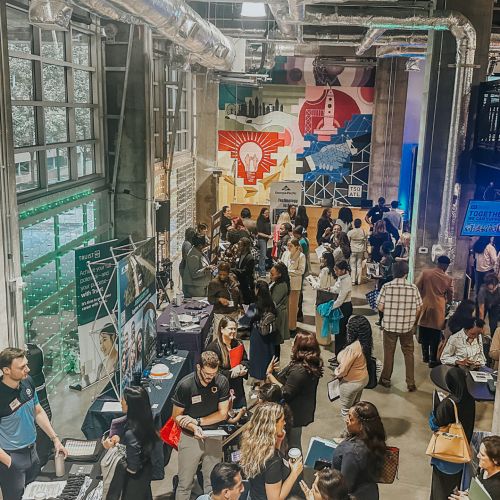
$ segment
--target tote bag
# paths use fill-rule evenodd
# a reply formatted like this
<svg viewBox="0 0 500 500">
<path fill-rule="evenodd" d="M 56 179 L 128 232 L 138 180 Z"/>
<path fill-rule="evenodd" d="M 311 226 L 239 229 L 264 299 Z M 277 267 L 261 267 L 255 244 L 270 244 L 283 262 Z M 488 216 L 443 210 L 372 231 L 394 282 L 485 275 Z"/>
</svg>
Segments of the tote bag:
<svg viewBox="0 0 500 500">
<path fill-rule="evenodd" d="M 457 408 L 455 402 L 450 398 L 454 408 L 455 422 L 439 429 L 432 436 L 425 454 L 437 459 L 453 463 L 470 463 L 472 455 L 470 445 L 464 431 L 462 425 L 459 421 Z"/>
<path fill-rule="evenodd" d="M 400 452 L 399 448 L 387 446 L 386 455 L 380 477 L 377 482 L 383 484 L 392 484 L 397 476 L 399 465 L 399 456 Z"/>
<path fill-rule="evenodd" d="M 103 489 L 102 496 L 103 500 L 118 500 L 121 496 L 125 484 L 126 474 L 126 446 L 118 444 L 112 448 L 108 449 L 101 461 L 101 471 L 103 479 Z"/>
</svg>

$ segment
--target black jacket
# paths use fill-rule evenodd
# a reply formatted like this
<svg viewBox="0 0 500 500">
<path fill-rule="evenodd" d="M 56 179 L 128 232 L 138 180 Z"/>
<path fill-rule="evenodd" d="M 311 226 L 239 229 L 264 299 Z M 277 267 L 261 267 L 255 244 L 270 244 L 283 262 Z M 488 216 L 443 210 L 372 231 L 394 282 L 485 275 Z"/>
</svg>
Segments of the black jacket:
<svg viewBox="0 0 500 500">
<path fill-rule="evenodd" d="M 323 235 L 327 228 L 332 227 L 332 223 L 331 219 L 325 217 L 321 217 L 318 221 L 317 225 L 317 229 L 316 240 L 318 244 L 319 245 L 320 245 L 323 239 Z"/>
<path fill-rule="evenodd" d="M 238 279 L 242 305 L 243 304 L 250 304 L 254 302 L 255 298 L 255 284 L 254 279 L 255 261 L 250 251 L 247 255 L 241 256 L 234 269 L 232 270 Z"/>
<path fill-rule="evenodd" d="M 317 389 L 319 378 L 314 376 L 308 372 L 302 364 L 296 363 L 291 363 L 278 374 L 277 378 L 283 385 L 284 400 L 288 403 L 292 412 L 294 427 L 301 427 L 306 426 L 314 421 L 316 402 Z"/>
</svg>

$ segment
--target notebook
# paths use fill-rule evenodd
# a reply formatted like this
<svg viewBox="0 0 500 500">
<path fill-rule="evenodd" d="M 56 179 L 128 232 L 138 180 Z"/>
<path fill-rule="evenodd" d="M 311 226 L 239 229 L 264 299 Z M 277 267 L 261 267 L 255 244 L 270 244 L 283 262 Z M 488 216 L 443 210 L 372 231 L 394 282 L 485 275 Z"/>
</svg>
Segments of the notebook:
<svg viewBox="0 0 500 500">
<path fill-rule="evenodd" d="M 331 462 L 333 455 L 334 449 L 337 447 L 337 443 L 323 438 L 317 437 L 312 437 L 310 441 L 304 465 L 308 467 L 314 468 L 316 462 L 320 460 L 322 461 Z"/>
<path fill-rule="evenodd" d="M 473 477 L 471 483 L 469 490 L 469 500 L 492 500 L 492 498 L 486 490 L 480 481 Z"/>
</svg>

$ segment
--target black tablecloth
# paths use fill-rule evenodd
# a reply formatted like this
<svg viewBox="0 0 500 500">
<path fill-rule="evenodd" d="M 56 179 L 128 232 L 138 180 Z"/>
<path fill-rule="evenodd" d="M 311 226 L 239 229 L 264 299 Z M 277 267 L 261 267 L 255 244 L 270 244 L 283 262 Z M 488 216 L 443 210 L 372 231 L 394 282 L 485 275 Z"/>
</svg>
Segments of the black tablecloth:
<svg viewBox="0 0 500 500">
<path fill-rule="evenodd" d="M 191 372 L 192 361 L 190 353 L 186 351 L 180 350 L 175 356 L 182 357 L 184 361 L 174 364 L 166 358 L 162 358 L 157 362 L 166 364 L 174 376 L 169 380 L 156 381 L 150 383 L 150 392 L 148 391 L 152 407 L 152 411 L 156 426 L 159 430 L 171 415 L 172 408 L 171 397 L 179 380 Z M 116 396 L 112 390 L 111 393 L 101 394 L 92 404 L 88 411 L 81 428 L 83 433 L 87 439 L 100 439 L 105 432 L 109 430 L 112 420 L 122 415 L 122 413 L 116 412 L 102 412 L 103 405 L 107 401 L 116 401 Z"/>
<path fill-rule="evenodd" d="M 477 401 L 494 401 L 496 395 L 490 391 L 486 382 L 475 382 L 467 369 L 467 376 L 466 378 L 467 388 L 472 397 Z M 430 375 L 431 381 L 437 386 L 445 391 L 450 392 L 445 381 L 445 377 L 448 370 L 453 367 L 446 365 L 439 365 L 439 366 L 432 368 Z M 492 370 L 486 367 L 482 367 L 479 371 L 492 372 Z"/>
<path fill-rule="evenodd" d="M 173 339 L 178 349 L 189 351 L 193 353 L 193 359 L 194 363 L 198 362 L 201 354 L 204 350 L 213 320 L 213 306 L 205 304 L 195 300 L 187 300 L 180 306 L 168 305 L 157 320 L 157 338 L 158 342 L 164 342 L 167 340 Z M 200 319 L 200 327 L 191 331 L 175 330 L 169 330 L 170 320 L 170 313 L 173 308 L 178 315 L 185 314 L 189 314 Z M 201 310 L 191 308 L 197 307 L 201 305 L 205 306 Z"/>
</svg>

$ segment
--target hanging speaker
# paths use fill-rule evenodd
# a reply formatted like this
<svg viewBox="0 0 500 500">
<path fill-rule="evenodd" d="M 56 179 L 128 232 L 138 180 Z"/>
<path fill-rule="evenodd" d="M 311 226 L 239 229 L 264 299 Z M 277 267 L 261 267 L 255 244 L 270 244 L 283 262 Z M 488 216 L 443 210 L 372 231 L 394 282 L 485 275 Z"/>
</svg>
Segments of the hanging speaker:
<svg viewBox="0 0 500 500">
<path fill-rule="evenodd" d="M 170 230 L 170 201 L 165 201 L 163 202 L 158 202 L 159 207 L 156 211 L 156 232 L 159 233 L 166 232 Z"/>
</svg>

